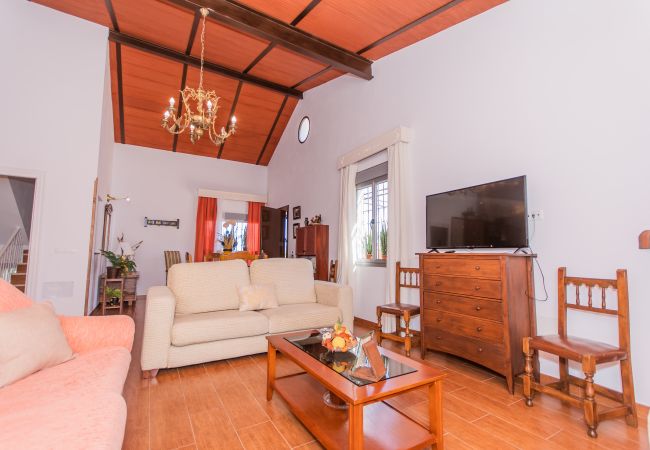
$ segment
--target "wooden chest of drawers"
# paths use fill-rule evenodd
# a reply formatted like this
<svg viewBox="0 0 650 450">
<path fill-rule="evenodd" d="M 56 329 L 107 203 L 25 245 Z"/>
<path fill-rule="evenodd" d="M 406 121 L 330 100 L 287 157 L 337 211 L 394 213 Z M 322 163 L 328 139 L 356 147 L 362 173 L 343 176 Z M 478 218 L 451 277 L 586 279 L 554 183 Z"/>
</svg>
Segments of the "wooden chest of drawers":
<svg viewBox="0 0 650 450">
<path fill-rule="evenodd" d="M 452 254 L 419 254 L 422 271 L 422 280 L 420 292 L 421 310 L 421 347 L 423 356 L 428 349 L 453 354 L 484 366 L 506 377 L 508 388 L 513 393 L 515 377 L 524 371 L 524 360 L 522 352 L 522 337 L 535 335 L 536 323 L 535 318 L 534 287 L 532 275 L 532 256 L 495 253 L 456 253 Z"/>
</svg>

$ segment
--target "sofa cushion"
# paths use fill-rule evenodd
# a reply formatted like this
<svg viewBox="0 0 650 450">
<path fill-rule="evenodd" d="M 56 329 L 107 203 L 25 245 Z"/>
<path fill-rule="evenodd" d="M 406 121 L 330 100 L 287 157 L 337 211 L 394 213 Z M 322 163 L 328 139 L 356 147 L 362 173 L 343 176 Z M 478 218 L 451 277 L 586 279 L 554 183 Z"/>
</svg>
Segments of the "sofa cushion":
<svg viewBox="0 0 650 450">
<path fill-rule="evenodd" d="M 250 269 L 250 275 L 252 284 L 271 284 L 275 285 L 279 304 L 283 305 L 303 303 L 316 303 L 316 297 L 314 284 L 313 267 L 312 263 L 308 259 L 298 258 L 271 258 L 267 259 L 259 259 L 252 262 Z"/>
<path fill-rule="evenodd" d="M 45 369 L 1 389 L 0 394 L 0 412 L 11 406 L 13 408 L 28 408 L 46 402 L 67 398 L 72 398 L 86 393 L 103 391 L 121 394 L 128 371 L 131 358 L 130 352 L 122 347 L 107 347 L 77 355 L 74 359 L 50 368 Z"/>
<path fill-rule="evenodd" d="M 11 311 L 0 313 L 0 388 L 19 380 L 39 370 L 57 365 L 69 360 L 73 357 L 73 352 L 67 341 L 52 305 L 48 303 L 37 303 L 25 308 L 19 308 Z"/>
<path fill-rule="evenodd" d="M 215 262 L 187 263 L 176 264 L 171 267 L 168 274 L 168 286 L 176 296 L 176 314 L 190 314 L 226 310 L 236 310 L 239 306 L 238 288 L 250 284 L 248 268 L 244 260 L 230 260 Z"/>
<path fill-rule="evenodd" d="M 302 304 L 285 305 L 278 308 L 260 311 L 259 313 L 267 317 L 269 322 L 269 333 L 279 333 L 314 328 L 331 327 L 340 318 L 341 314 L 339 308 L 315 303 L 304 303 Z"/>
<path fill-rule="evenodd" d="M 171 341 L 174 346 L 183 346 L 200 343 L 266 334 L 268 330 L 268 321 L 266 317 L 257 312 L 249 311 L 231 310 L 227 311 L 218 311 L 179 316 L 175 318 L 172 330 L 172 337 Z"/>
<path fill-rule="evenodd" d="M 28 408 L 0 408 L 0 448 L 5 449 L 93 450 L 121 449 L 126 423 L 127 407 L 124 399 L 119 393 L 97 391 L 92 391 L 72 395 L 52 401 L 44 397 L 41 402 Z"/>
<path fill-rule="evenodd" d="M 271 284 L 266 285 L 252 285 L 240 287 L 239 292 L 240 303 L 239 310 L 242 311 L 252 311 L 272 308 L 276 308 L 279 306 L 277 297 L 275 291 L 275 286 Z"/>
</svg>

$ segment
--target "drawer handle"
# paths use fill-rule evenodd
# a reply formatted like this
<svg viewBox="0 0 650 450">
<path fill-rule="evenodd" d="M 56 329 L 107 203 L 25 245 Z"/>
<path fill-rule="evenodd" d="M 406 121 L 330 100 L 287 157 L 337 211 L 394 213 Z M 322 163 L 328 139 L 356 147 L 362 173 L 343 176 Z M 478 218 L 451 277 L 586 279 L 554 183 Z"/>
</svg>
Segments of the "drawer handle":
<svg viewBox="0 0 650 450">
<path fill-rule="evenodd" d="M 442 282 L 441 281 L 437 281 L 435 284 L 435 286 L 441 286 L 442 284 Z"/>
<path fill-rule="evenodd" d="M 479 353 L 482 353 L 483 352 L 483 348 L 479 347 L 478 350 Z"/>
<path fill-rule="evenodd" d="M 442 318 L 436 318 L 437 322 L 441 322 L 442 320 Z"/>
<path fill-rule="evenodd" d="M 479 291 L 480 290 L 480 286 L 475 286 L 474 289 L 475 291 Z"/>
<path fill-rule="evenodd" d="M 436 300 L 436 304 L 441 304 L 441 300 Z"/>
<path fill-rule="evenodd" d="M 480 311 L 482 309 L 481 306 L 476 306 L 475 309 L 476 311 Z"/>
<path fill-rule="evenodd" d="M 436 265 L 435 267 L 436 269 L 440 269 L 442 267 L 440 265 Z"/>
<path fill-rule="evenodd" d="M 475 270 L 478 270 L 476 271 L 480 270 L 480 266 L 478 265 L 476 265 L 475 268 Z"/>
<path fill-rule="evenodd" d="M 481 332 L 482 330 L 482 326 L 481 328 L 480 326 L 476 328 L 477 332 Z"/>
<path fill-rule="evenodd" d="M 440 336 L 436 336 L 436 339 L 440 340 L 443 338 Z"/>
</svg>

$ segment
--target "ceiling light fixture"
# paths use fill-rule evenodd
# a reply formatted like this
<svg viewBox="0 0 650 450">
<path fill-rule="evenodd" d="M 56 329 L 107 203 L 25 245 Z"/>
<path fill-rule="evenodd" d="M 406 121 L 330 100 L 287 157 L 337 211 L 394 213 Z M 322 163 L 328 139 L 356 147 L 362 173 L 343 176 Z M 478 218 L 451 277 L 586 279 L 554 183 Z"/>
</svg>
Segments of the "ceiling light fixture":
<svg viewBox="0 0 650 450">
<path fill-rule="evenodd" d="M 174 97 L 169 98 L 169 105 L 163 114 L 162 127 L 173 134 L 182 134 L 189 126 L 190 140 L 194 145 L 207 132 L 210 140 L 216 145 L 220 145 L 236 131 L 236 117 L 233 115 L 227 130 L 222 127 L 219 133 L 215 127 L 219 98 L 214 91 L 207 91 L 203 89 L 203 74 L 205 39 L 205 26 L 206 18 L 209 13 L 208 8 L 201 8 L 202 21 L 201 42 L 201 63 L 198 89 L 194 89 L 187 86 L 180 92 L 184 112 L 178 118 Z M 195 103 L 194 109 L 191 108 L 190 101 Z"/>
<path fill-rule="evenodd" d="M 110 194 L 106 194 L 106 200 L 109 204 L 111 201 L 124 200 L 127 202 L 130 202 L 130 197 L 126 196 L 114 196 Z"/>
</svg>

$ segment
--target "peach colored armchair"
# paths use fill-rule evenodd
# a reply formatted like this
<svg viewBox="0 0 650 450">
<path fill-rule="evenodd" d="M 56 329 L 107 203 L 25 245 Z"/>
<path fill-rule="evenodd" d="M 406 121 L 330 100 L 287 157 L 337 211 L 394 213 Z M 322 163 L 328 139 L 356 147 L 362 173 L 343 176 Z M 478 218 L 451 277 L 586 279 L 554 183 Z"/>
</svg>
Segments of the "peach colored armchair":
<svg viewBox="0 0 650 450">
<path fill-rule="evenodd" d="M 72 360 L 37 372 L 1 389 L 0 396 L 0 448 L 97 449 L 120 449 L 122 444 L 126 420 L 126 405 L 122 393 L 131 358 L 130 352 L 134 335 L 134 321 L 126 316 L 88 317 L 60 317 L 61 325 L 75 356 Z M 30 306 L 33 301 L 4 280 L 0 280 L 0 313 Z"/>
</svg>

